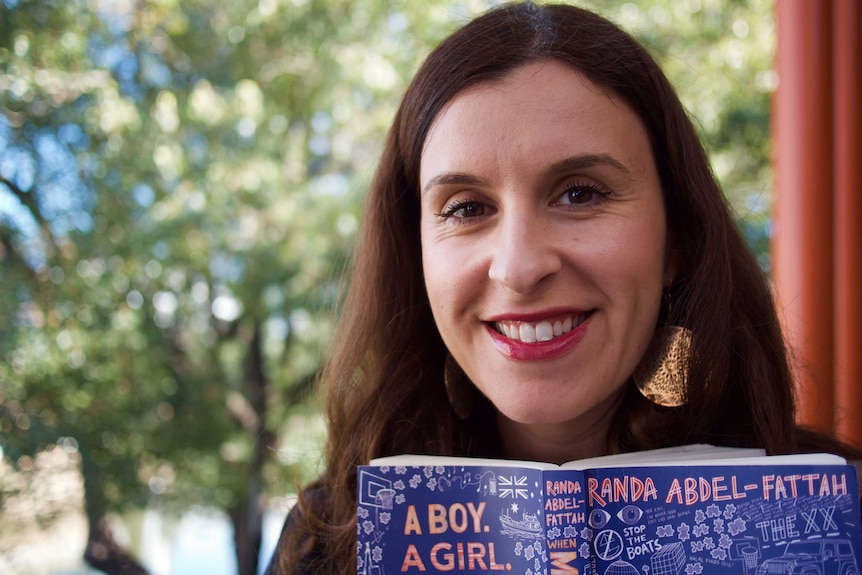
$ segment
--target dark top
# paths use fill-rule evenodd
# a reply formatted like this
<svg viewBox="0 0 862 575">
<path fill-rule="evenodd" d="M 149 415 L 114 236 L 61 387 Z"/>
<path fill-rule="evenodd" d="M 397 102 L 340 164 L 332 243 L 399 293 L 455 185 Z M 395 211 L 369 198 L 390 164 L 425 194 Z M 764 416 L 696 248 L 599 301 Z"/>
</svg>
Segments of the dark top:
<svg viewBox="0 0 862 575">
<path fill-rule="evenodd" d="M 314 547 L 308 556 L 303 558 L 297 570 L 292 573 L 288 573 L 280 570 L 279 565 L 281 559 L 288 552 L 287 545 L 288 540 L 298 528 L 296 524 L 300 513 L 299 506 L 295 504 L 286 517 L 276 548 L 264 575 L 312 575 L 316 572 L 314 566 L 322 556 L 319 544 Z M 314 506 L 324 503 L 325 497 L 323 489 L 315 489 L 305 492 L 309 502 Z"/>
</svg>

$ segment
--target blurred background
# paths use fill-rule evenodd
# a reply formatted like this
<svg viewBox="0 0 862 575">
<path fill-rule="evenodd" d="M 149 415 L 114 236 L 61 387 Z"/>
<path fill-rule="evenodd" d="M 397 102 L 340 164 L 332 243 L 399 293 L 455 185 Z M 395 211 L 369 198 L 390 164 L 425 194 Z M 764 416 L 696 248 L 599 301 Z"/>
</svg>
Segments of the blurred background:
<svg viewBox="0 0 862 575">
<path fill-rule="evenodd" d="M 0 575 L 153 574 L 255 575 L 264 569 L 297 485 L 319 473 L 325 431 L 313 385 L 332 333 L 363 200 L 386 129 L 408 80 L 435 41 L 498 2 L 474 0 L 0 0 Z M 578 1 L 617 22 L 646 44 L 663 65 L 695 120 L 742 228 L 766 271 L 770 266 L 770 102 L 775 86 L 773 5 L 767 0 Z"/>
</svg>

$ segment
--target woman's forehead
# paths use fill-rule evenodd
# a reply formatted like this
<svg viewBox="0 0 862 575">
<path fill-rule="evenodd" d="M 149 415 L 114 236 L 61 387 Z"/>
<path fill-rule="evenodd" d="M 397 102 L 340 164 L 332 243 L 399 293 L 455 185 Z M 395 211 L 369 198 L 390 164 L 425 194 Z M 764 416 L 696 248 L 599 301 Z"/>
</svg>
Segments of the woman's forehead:
<svg viewBox="0 0 862 575">
<path fill-rule="evenodd" d="M 499 81 L 479 84 L 459 94 L 448 103 L 433 122 L 426 138 L 420 163 L 420 178 L 424 182 L 440 170 L 456 167 L 467 168 L 478 159 L 489 154 L 506 155 L 507 159 L 521 158 L 530 163 L 539 157 L 553 163 L 569 155 L 592 154 L 609 154 L 637 170 L 646 161 L 652 162 L 651 150 L 645 128 L 639 118 L 622 100 L 610 91 L 591 82 L 570 66 L 556 60 L 547 60 L 518 67 Z"/>
</svg>

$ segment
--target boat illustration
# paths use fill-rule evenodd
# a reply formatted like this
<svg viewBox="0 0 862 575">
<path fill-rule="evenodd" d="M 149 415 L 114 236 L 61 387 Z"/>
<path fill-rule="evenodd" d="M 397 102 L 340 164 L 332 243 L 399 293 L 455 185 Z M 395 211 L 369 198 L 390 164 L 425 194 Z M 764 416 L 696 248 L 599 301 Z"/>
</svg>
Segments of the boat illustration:
<svg viewBox="0 0 862 575">
<path fill-rule="evenodd" d="M 544 533 L 536 514 L 523 513 L 521 521 L 511 517 L 506 513 L 499 516 L 500 521 L 503 527 L 503 533 L 524 537 L 534 538 L 543 537 Z"/>
</svg>

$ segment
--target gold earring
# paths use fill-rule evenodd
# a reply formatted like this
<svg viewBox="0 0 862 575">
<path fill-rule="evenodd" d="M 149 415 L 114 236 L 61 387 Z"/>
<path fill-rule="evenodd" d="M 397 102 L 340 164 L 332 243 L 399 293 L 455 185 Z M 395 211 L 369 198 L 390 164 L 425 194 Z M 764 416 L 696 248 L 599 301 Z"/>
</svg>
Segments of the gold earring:
<svg viewBox="0 0 862 575">
<path fill-rule="evenodd" d="M 654 403 L 666 407 L 677 407 L 685 404 L 686 387 L 692 342 L 692 332 L 688 329 L 680 326 L 667 324 L 656 328 L 652 339 L 641 361 L 632 376 L 636 386 L 642 395 Z M 667 321 L 670 322 L 670 297 L 666 294 L 667 309 Z"/>
<path fill-rule="evenodd" d="M 463 420 L 467 420 L 472 413 L 475 396 L 475 390 L 472 383 L 451 355 L 447 353 L 444 368 L 444 382 L 449 402 L 454 412 L 459 419 Z"/>
</svg>

